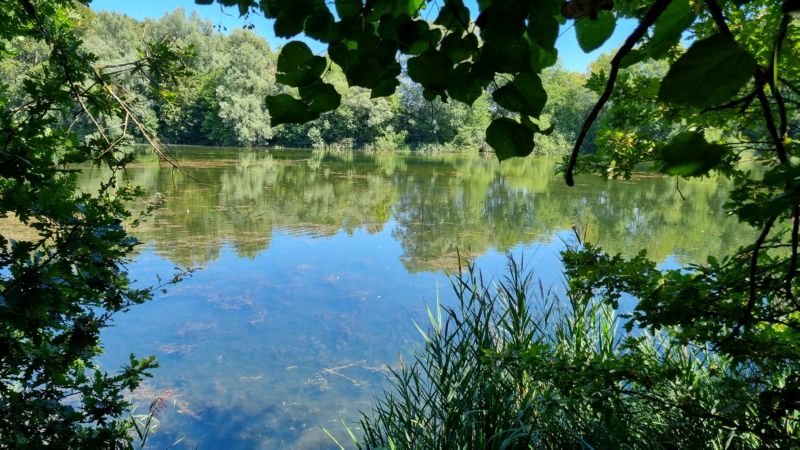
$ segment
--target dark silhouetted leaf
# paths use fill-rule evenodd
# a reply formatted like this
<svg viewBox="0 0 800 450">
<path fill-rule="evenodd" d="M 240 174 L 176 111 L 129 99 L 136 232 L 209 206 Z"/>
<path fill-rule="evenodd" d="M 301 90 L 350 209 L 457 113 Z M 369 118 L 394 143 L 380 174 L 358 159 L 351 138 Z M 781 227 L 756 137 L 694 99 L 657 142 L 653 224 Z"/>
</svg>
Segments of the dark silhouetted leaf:
<svg viewBox="0 0 800 450">
<path fill-rule="evenodd" d="M 452 63 L 449 58 L 442 53 L 434 50 L 430 50 L 418 56 L 410 58 L 407 65 L 409 77 L 414 81 L 420 83 L 426 88 L 439 89 L 444 88 L 447 84 L 450 74 Z"/>
<path fill-rule="evenodd" d="M 346 21 L 351 19 L 358 15 L 362 11 L 363 7 L 361 0 L 335 0 L 335 5 L 336 11 L 338 15 L 341 19 Z"/>
<path fill-rule="evenodd" d="M 327 8 L 320 8 L 306 20 L 304 26 L 305 33 L 310 37 L 325 42 L 329 42 L 335 40 L 338 35 L 338 29 L 335 25 L 335 21 L 334 17 Z"/>
<path fill-rule="evenodd" d="M 541 79 L 536 74 L 529 72 L 524 72 L 517 75 L 512 82 L 507 84 L 494 92 L 493 97 L 498 105 L 508 110 L 538 118 L 547 100 L 547 95 L 542 85 Z"/>
<path fill-rule="evenodd" d="M 730 150 L 725 145 L 708 143 L 701 133 L 695 132 L 685 132 L 675 136 L 671 141 L 660 149 L 660 156 L 661 162 L 660 171 L 672 175 L 677 175 L 687 177 L 704 175 L 719 164 Z"/>
<path fill-rule="evenodd" d="M 659 99 L 670 104 L 703 108 L 723 103 L 737 93 L 753 76 L 756 69 L 756 62 L 750 54 L 736 44 L 732 37 L 717 34 L 693 44 L 686 53 L 673 63 L 661 84 L 658 95 Z"/>
<path fill-rule="evenodd" d="M 291 86 L 297 87 L 308 84 L 319 78 L 327 66 L 327 62 L 325 58 L 314 55 L 305 43 L 297 41 L 292 41 L 285 45 L 281 51 L 277 63 L 277 69 L 276 80 L 281 83 Z"/>
<path fill-rule="evenodd" d="M 444 2 L 434 23 L 438 25 L 441 25 L 449 29 L 456 29 L 470 25 L 470 18 L 469 9 L 463 4 L 462 0 L 449 0 Z"/>
<path fill-rule="evenodd" d="M 600 47 L 610 38 L 614 31 L 616 23 L 613 13 L 606 11 L 601 11 L 595 20 L 588 17 L 584 17 L 576 21 L 575 26 L 578 43 L 582 50 L 587 53 L 592 51 Z"/>
<path fill-rule="evenodd" d="M 371 98 L 385 97 L 393 94 L 396 90 L 399 85 L 399 81 L 395 78 L 387 78 L 389 79 L 384 79 L 379 82 L 372 88 L 371 93 Z"/>
<path fill-rule="evenodd" d="M 688 2 L 682 1 L 673 1 L 670 4 L 655 23 L 653 37 L 648 41 L 647 48 L 648 54 L 653 58 L 659 58 L 665 55 L 669 48 L 678 43 L 682 34 L 693 22 L 695 18 L 694 10 Z"/>
<path fill-rule="evenodd" d="M 298 100 L 287 94 L 281 94 L 274 96 L 268 96 L 266 100 L 271 119 L 271 124 L 274 125 L 289 123 L 304 123 L 314 119 L 319 116 L 310 110 L 306 104 Z"/>
<path fill-rule="evenodd" d="M 530 65 L 531 69 L 537 72 L 539 72 L 548 67 L 555 65 L 558 59 L 558 51 L 555 47 L 550 50 L 546 50 L 536 45 L 531 45 Z"/>
<path fill-rule="evenodd" d="M 341 104 L 341 96 L 331 84 L 325 83 L 320 80 L 310 85 L 300 87 L 299 92 L 302 99 L 308 103 L 308 107 L 310 111 L 318 113 L 327 112 L 335 109 Z"/>
<path fill-rule="evenodd" d="M 448 56 L 452 62 L 457 63 L 468 59 L 472 57 L 476 54 L 478 47 L 478 42 L 477 37 L 473 34 L 469 34 L 462 36 L 456 33 L 452 33 L 445 37 L 441 42 L 440 51 Z"/>
<path fill-rule="evenodd" d="M 471 65 L 468 63 L 463 63 L 456 67 L 453 71 L 447 90 L 448 94 L 453 98 L 471 106 L 480 96 L 483 88 L 479 80 L 474 77 L 471 71 Z"/>
<path fill-rule="evenodd" d="M 647 52 L 640 48 L 638 48 L 631 51 L 626 55 L 622 59 L 620 63 L 620 68 L 627 68 L 645 60 L 648 56 Z"/>
<path fill-rule="evenodd" d="M 527 28 L 528 35 L 533 42 L 546 49 L 552 49 L 558 36 L 559 24 L 555 17 L 544 12 L 537 10 L 529 16 Z"/>
<path fill-rule="evenodd" d="M 496 156 L 501 161 L 514 157 L 523 157 L 529 155 L 532 151 L 534 146 L 533 131 L 519 123 L 509 118 L 499 118 L 492 121 L 486 132 L 486 141 L 495 151 Z"/>
</svg>

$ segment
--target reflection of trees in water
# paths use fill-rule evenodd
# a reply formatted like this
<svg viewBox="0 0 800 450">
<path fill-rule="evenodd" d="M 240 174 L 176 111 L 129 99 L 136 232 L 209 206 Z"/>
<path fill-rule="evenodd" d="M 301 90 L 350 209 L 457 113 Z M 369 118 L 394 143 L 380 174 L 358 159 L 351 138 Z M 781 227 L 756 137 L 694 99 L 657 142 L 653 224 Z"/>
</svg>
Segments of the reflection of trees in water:
<svg viewBox="0 0 800 450">
<path fill-rule="evenodd" d="M 554 162 L 523 158 L 500 165 L 492 158 L 445 155 L 363 155 L 317 152 L 274 152 L 187 148 L 179 153 L 186 175 L 146 160 L 128 172 L 133 182 L 165 196 L 166 204 L 137 234 L 178 265 L 198 264 L 218 257 L 220 249 L 229 243 L 240 256 L 253 257 L 268 248 L 274 229 L 319 236 L 365 229 L 371 233 L 379 232 L 393 214 L 398 225 L 391 233 L 404 247 L 403 262 L 410 271 L 454 268 L 456 251 L 478 255 L 492 248 L 503 251 L 520 244 L 552 239 L 554 233 L 570 228 L 578 220 L 587 226 L 588 239 L 611 251 L 630 255 L 644 247 L 656 261 L 673 254 L 684 260 L 694 260 L 707 254 L 716 254 L 747 240 L 752 231 L 722 216 L 725 183 L 712 179 L 681 183 L 681 191 L 687 200 L 682 200 L 672 180 L 650 175 L 628 182 L 583 178 L 575 188 L 567 188 L 559 176 L 553 175 Z"/>
</svg>

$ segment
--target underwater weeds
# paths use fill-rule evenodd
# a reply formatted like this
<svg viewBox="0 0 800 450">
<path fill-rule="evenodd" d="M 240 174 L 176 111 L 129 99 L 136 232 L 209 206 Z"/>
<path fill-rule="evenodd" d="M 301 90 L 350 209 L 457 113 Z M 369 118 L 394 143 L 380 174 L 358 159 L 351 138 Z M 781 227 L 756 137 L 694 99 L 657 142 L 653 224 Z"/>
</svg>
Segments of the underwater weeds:
<svg viewBox="0 0 800 450">
<path fill-rule="evenodd" d="M 457 297 L 456 305 L 428 307 L 428 332 L 418 326 L 425 343 L 389 377 L 393 386 L 375 399 L 372 411 L 363 412 L 357 427 L 344 426 L 356 449 L 398 449 L 621 448 L 626 447 L 669 448 L 777 448 L 791 442 L 791 436 L 769 436 L 747 428 L 748 413 L 759 400 L 759 388 L 746 381 L 746 373 L 729 360 L 706 349 L 681 344 L 666 330 L 654 335 L 642 330 L 619 327 L 623 315 L 596 296 L 568 288 L 563 299 L 533 279 L 533 272 L 509 254 L 507 275 L 499 281 L 487 281 L 473 263 L 450 280 Z M 581 244 L 571 244 L 563 254 L 566 265 L 570 255 L 584 250 Z M 323 429 L 341 449 L 346 447 Z"/>
</svg>

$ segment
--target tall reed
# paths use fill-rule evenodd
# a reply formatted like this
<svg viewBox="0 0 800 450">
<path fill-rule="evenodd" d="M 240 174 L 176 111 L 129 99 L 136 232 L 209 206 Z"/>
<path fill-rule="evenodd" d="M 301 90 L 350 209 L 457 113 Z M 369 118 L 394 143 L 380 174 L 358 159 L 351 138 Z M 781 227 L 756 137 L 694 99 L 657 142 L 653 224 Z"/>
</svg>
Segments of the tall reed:
<svg viewBox="0 0 800 450">
<path fill-rule="evenodd" d="M 458 301 L 453 307 L 438 304 L 428 309 L 429 323 L 425 328 L 418 326 L 426 342 L 390 376 L 393 387 L 375 400 L 372 411 L 364 413 L 359 423 L 363 437 L 353 440 L 356 448 L 423 449 L 628 448 L 753 448 L 763 444 L 750 435 L 732 432 L 724 409 L 746 407 L 755 394 L 737 373 L 737 369 L 710 352 L 674 342 L 667 333 L 655 336 L 622 328 L 617 311 L 589 295 L 568 292 L 563 300 L 533 280 L 532 272 L 509 256 L 507 276 L 496 282 L 488 282 L 471 263 L 463 273 L 451 279 Z"/>
</svg>

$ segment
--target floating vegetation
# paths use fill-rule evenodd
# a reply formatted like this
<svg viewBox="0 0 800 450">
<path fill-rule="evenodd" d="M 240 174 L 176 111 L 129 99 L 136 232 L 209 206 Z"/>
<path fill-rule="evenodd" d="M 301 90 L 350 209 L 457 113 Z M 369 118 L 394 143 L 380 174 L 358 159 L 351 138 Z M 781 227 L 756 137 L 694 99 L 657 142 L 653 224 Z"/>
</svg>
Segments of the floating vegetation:
<svg viewBox="0 0 800 450">
<path fill-rule="evenodd" d="M 261 380 L 265 377 L 263 373 L 259 373 L 255 375 L 246 376 L 240 375 L 239 378 L 242 381 L 256 381 Z"/>
<path fill-rule="evenodd" d="M 174 343 L 169 343 L 158 346 L 158 350 L 162 353 L 167 354 L 177 354 L 181 356 L 185 355 L 191 351 L 194 346 L 190 344 Z"/>
<path fill-rule="evenodd" d="M 187 322 L 177 330 L 176 335 L 180 337 L 183 337 L 200 334 L 205 334 L 217 330 L 218 326 L 216 322 L 211 322 L 207 323 L 201 322 Z"/>
<path fill-rule="evenodd" d="M 253 299 L 250 295 L 245 294 L 231 297 L 222 297 L 216 296 L 212 298 L 209 298 L 208 302 L 217 308 L 228 311 L 235 310 L 239 310 L 245 307 L 253 306 L 255 303 Z"/>
<path fill-rule="evenodd" d="M 251 326 L 255 326 L 264 323 L 267 319 L 267 315 L 266 311 L 260 311 L 253 320 L 250 320 L 249 323 Z"/>
</svg>

